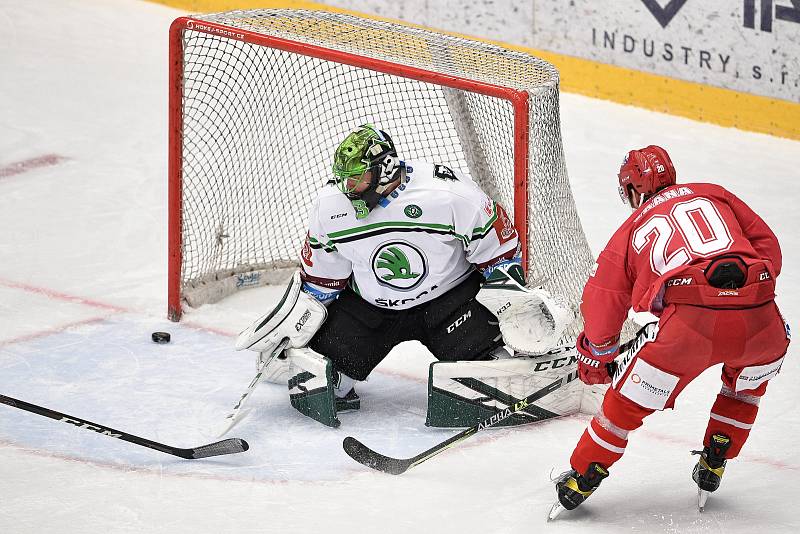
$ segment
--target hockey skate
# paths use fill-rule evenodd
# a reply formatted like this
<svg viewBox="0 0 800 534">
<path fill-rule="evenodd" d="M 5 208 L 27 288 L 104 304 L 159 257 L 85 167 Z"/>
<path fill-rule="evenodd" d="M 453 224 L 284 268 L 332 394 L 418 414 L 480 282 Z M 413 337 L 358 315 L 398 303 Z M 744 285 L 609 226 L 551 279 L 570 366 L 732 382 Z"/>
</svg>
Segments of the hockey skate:
<svg viewBox="0 0 800 534">
<path fill-rule="evenodd" d="M 552 506 L 548 517 L 548 521 L 554 520 L 565 510 L 572 510 L 576 508 L 586 500 L 599 486 L 603 479 L 609 475 L 608 471 L 597 463 L 591 463 L 588 468 L 586 473 L 582 475 L 578 474 L 576 470 L 572 469 L 565 472 L 554 480 L 556 487 L 558 497 L 558 501 Z"/>
<path fill-rule="evenodd" d="M 725 468 L 726 462 L 725 455 L 731 444 L 730 438 L 723 434 L 713 434 L 710 439 L 710 445 L 701 451 L 692 451 L 692 454 L 699 454 L 700 458 L 693 469 L 692 478 L 698 486 L 698 507 L 701 512 L 703 511 L 709 494 L 714 491 L 719 487 Z"/>
</svg>

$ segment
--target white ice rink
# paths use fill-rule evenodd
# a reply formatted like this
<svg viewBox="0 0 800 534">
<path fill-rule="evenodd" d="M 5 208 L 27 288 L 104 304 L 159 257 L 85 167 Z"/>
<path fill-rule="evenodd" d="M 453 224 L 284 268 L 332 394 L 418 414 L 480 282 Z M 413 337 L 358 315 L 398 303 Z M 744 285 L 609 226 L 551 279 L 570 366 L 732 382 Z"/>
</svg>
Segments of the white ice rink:
<svg viewBox="0 0 800 534">
<path fill-rule="evenodd" d="M 455 433 L 424 427 L 428 355 L 419 344 L 401 345 L 360 389 L 362 411 L 343 415 L 340 429 L 329 429 L 297 414 L 288 405 L 285 388 L 262 383 L 251 400 L 252 412 L 230 435 L 247 439 L 252 449 L 244 454 L 194 461 L 182 460 L 0 405 L 0 533 L 142 532 L 147 533 L 403 533 L 690 532 L 739 533 L 800 531 L 800 515 L 794 509 L 800 497 L 800 353 L 794 346 L 765 397 L 752 436 L 701 516 L 696 509 L 696 488 L 689 477 L 713 400 L 719 388 L 718 367 L 706 372 L 680 396 L 675 410 L 653 415 L 632 437 L 625 457 L 586 505 L 550 524 L 544 521 L 555 494 L 548 475 L 563 468 L 589 417 L 575 416 L 526 427 L 487 431 L 397 478 L 368 470 L 348 458 L 341 449 L 341 438 L 351 434 L 386 454 L 409 457 Z M 251 354 L 232 350 L 233 336 L 268 308 L 276 290 L 254 290 L 192 312 L 180 325 L 166 322 L 166 266 L 167 28 L 178 11 L 134 0 L 0 0 L 0 393 L 183 448 L 208 443 L 255 371 Z M 779 304 L 792 326 L 800 317 L 800 142 L 747 133 L 563 93 L 562 118 L 567 163 L 580 214 L 595 253 L 627 214 L 616 194 L 616 172 L 626 150 L 654 143 L 669 149 L 682 181 L 714 181 L 734 191 L 766 219 L 782 240 L 785 267 L 778 284 Z M 153 330 L 170 330 L 173 343 L 160 347 L 148 339 Z"/>
</svg>

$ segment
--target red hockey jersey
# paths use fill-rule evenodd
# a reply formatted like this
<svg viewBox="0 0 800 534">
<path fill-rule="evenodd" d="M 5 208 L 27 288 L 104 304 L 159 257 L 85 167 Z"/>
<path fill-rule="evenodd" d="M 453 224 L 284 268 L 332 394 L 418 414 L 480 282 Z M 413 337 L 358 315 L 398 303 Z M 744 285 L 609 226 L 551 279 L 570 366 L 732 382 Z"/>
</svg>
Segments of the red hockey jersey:
<svg viewBox="0 0 800 534">
<path fill-rule="evenodd" d="M 761 283 L 759 298 L 773 295 L 774 279 L 780 274 L 782 258 L 777 238 L 765 222 L 742 201 L 721 186 L 704 183 L 674 184 L 644 202 L 615 233 L 599 256 L 583 292 L 581 309 L 585 322 L 586 337 L 597 345 L 617 337 L 630 307 L 638 312 L 647 311 L 659 315 L 664 309 L 665 289 L 694 289 L 682 292 L 683 302 L 687 302 L 686 296 L 696 304 L 716 306 L 728 299 L 733 306 L 754 299 L 753 292 L 723 291 L 709 287 L 702 270 L 713 260 L 721 256 L 739 256 L 750 269 L 746 283 L 755 287 Z M 763 289 L 767 282 L 771 284 L 771 288 Z"/>
</svg>

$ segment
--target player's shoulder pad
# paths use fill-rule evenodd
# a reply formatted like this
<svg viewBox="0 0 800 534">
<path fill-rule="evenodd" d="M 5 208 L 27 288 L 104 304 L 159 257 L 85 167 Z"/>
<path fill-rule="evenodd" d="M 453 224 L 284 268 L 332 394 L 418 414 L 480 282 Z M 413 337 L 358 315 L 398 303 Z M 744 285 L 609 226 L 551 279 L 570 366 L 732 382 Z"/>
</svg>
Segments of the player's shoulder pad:
<svg viewBox="0 0 800 534">
<path fill-rule="evenodd" d="M 330 199 L 336 199 L 339 197 L 343 197 L 346 199 L 342 193 L 333 181 L 329 181 L 317 190 L 316 201 L 318 203 L 326 202 L 330 202 Z"/>
<path fill-rule="evenodd" d="M 348 218 L 350 216 L 355 216 L 355 212 L 351 202 L 338 188 L 335 184 L 330 182 L 318 190 L 314 205 L 317 216 L 320 222 L 324 224 L 331 221 Z"/>
</svg>

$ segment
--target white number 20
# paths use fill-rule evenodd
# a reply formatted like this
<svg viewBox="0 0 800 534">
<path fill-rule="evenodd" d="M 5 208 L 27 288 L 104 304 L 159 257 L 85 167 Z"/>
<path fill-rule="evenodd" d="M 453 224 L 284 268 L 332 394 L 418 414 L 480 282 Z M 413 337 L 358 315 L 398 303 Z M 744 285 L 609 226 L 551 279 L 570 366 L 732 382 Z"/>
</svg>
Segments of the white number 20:
<svg viewBox="0 0 800 534">
<path fill-rule="evenodd" d="M 730 232 L 725 222 L 712 202 L 705 198 L 699 197 L 689 201 L 676 204 L 668 215 L 655 214 L 636 230 L 633 236 L 633 247 L 639 255 L 650 243 L 650 262 L 652 270 L 660 276 L 677 267 L 687 264 L 695 257 L 708 257 L 727 250 L 733 242 Z M 667 251 L 677 229 L 683 239 L 685 246 L 680 246 L 668 255 Z"/>
</svg>

